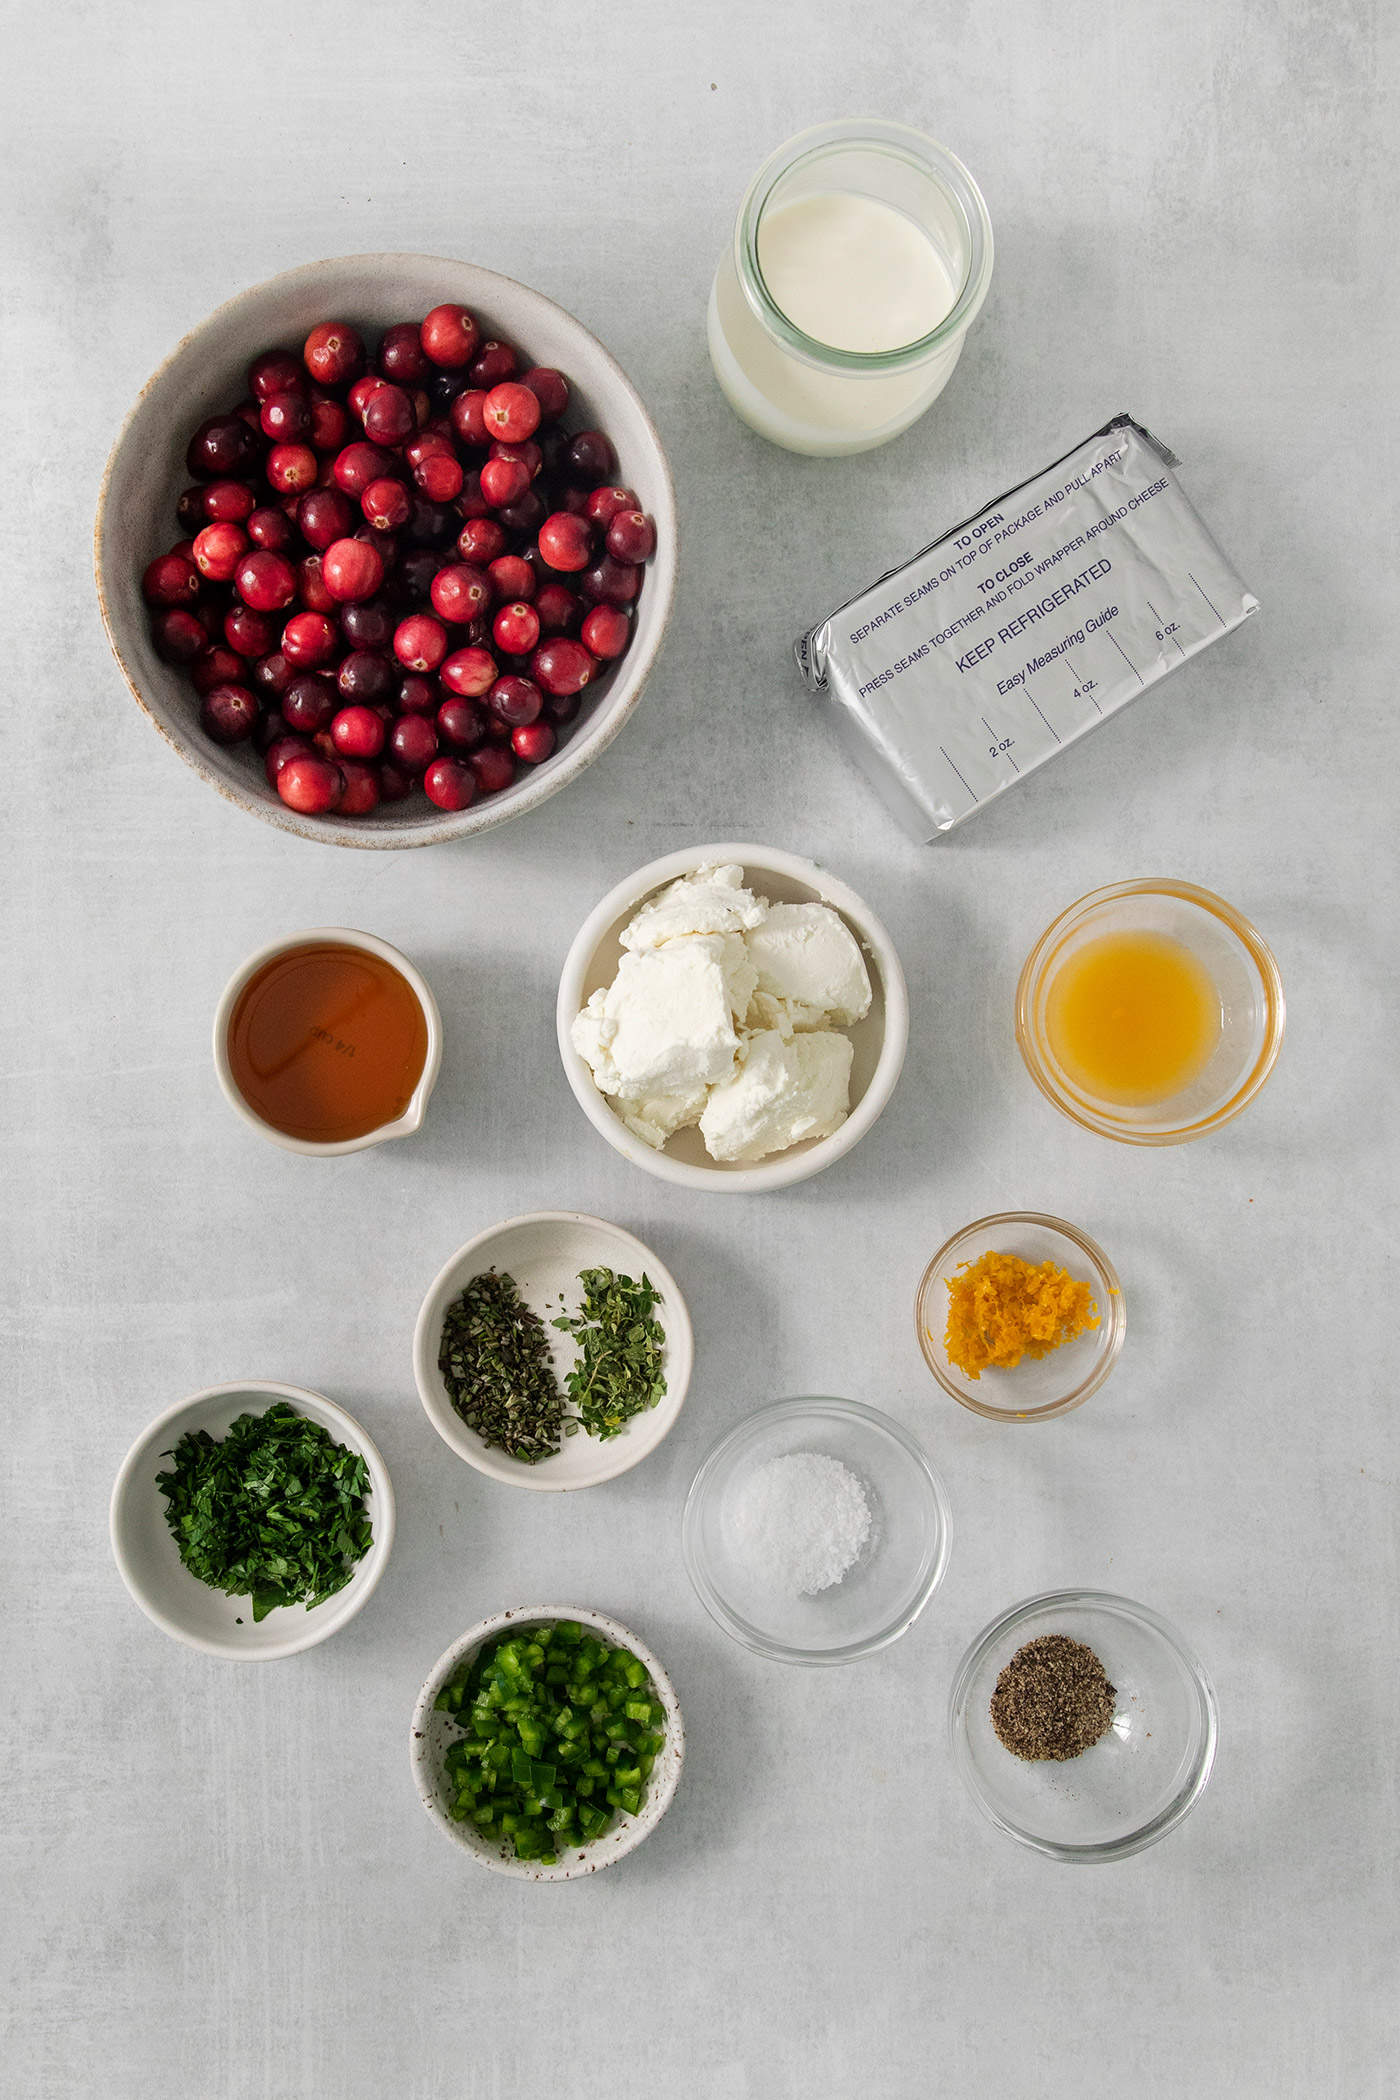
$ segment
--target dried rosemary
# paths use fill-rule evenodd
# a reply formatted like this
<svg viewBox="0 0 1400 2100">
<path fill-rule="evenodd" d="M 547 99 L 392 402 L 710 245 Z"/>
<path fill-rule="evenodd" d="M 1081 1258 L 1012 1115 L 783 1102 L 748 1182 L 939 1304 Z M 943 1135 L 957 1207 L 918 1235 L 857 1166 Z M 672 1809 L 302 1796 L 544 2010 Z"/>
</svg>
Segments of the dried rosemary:
<svg viewBox="0 0 1400 2100">
<path fill-rule="evenodd" d="M 446 1310 L 438 1362 L 453 1408 L 486 1445 L 530 1464 L 559 1451 L 564 1403 L 551 1363 L 548 1339 L 541 1317 L 521 1300 L 512 1276 L 491 1270 L 474 1277 Z"/>
</svg>

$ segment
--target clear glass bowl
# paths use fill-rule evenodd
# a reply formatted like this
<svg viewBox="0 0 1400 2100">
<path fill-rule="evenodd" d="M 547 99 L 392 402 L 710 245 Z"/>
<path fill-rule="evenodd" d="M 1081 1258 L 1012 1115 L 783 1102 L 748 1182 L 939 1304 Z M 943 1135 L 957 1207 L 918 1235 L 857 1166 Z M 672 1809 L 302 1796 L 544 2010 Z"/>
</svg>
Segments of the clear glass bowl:
<svg viewBox="0 0 1400 2100">
<path fill-rule="evenodd" d="M 1276 1062 L 1283 1037 L 1285 1006 L 1281 977 L 1271 951 L 1253 926 L 1221 898 L 1196 885 L 1165 879 L 1142 879 L 1110 886 L 1086 895 L 1055 920 L 1037 942 L 1023 966 L 1016 997 L 1016 1038 L 1031 1077 L 1057 1108 L 1084 1127 L 1123 1142 L 1152 1146 L 1188 1141 L 1220 1127 L 1241 1112 L 1260 1090 Z M 1174 1097 L 1145 1106 L 1126 1106 L 1094 1099 L 1062 1068 L 1051 1046 L 1047 1024 L 1049 991 L 1059 970 L 1078 949 L 1107 933 L 1157 933 L 1182 943 L 1208 972 L 1220 997 L 1220 1039 L 1205 1069 Z"/>
<path fill-rule="evenodd" d="M 1066 1413 L 1086 1400 L 1106 1379 L 1122 1348 L 1126 1327 L 1125 1301 L 1117 1273 L 1100 1247 L 1070 1223 L 1039 1213 L 1002 1213 L 977 1220 L 949 1239 L 933 1258 L 920 1281 L 915 1308 L 916 1330 L 923 1357 L 941 1387 L 968 1409 L 996 1422 L 1040 1420 Z M 944 1343 L 948 1300 L 946 1282 L 963 1263 L 974 1262 L 987 1252 L 1014 1255 L 1036 1264 L 1050 1260 L 1073 1276 L 1090 1282 L 1100 1325 L 1038 1359 L 1025 1358 L 1014 1368 L 985 1370 L 976 1381 L 949 1361 Z"/>
<path fill-rule="evenodd" d="M 686 1566 L 701 1602 L 720 1626 L 741 1644 L 772 1659 L 809 1666 L 844 1664 L 889 1645 L 907 1631 L 931 1598 L 945 1571 L 949 1540 L 947 1504 L 941 1484 L 919 1445 L 898 1423 L 866 1405 L 842 1398 L 810 1397 L 774 1402 L 745 1419 L 714 1447 L 695 1476 L 683 1512 L 682 1541 Z M 872 1532 L 855 1565 L 840 1583 L 814 1595 L 791 1598 L 773 1593 L 747 1563 L 735 1527 L 736 1500 L 758 1467 L 783 1455 L 809 1452 L 832 1455 L 862 1479 L 872 1511 Z"/>
<path fill-rule="evenodd" d="M 1204 1669 L 1172 1627 L 1147 1608 L 1106 1592 L 1067 1590 L 1034 1597 L 1002 1615 L 977 1638 L 959 1667 L 950 1698 L 949 1723 L 953 1757 L 978 1807 L 1000 1830 L 1031 1849 L 1068 1863 L 1103 1863 L 1141 1851 L 1175 1828 L 1196 1804 L 1210 1777 L 1218 1739 L 1215 1694 Z M 1004 1748 L 992 1728 L 988 1707 L 1001 1670 L 1026 1642 L 1051 1633 L 1063 1633 L 1096 1652 L 1116 1693 L 1115 1718 L 1106 1736 L 1077 1758 L 1062 1763 L 1022 1760 Z"/>
</svg>

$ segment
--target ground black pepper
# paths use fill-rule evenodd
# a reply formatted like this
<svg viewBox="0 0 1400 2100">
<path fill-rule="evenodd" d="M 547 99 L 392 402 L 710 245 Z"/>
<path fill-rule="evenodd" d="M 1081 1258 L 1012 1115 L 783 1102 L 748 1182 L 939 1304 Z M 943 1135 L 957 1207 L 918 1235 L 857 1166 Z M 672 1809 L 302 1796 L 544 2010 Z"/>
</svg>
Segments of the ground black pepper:
<svg viewBox="0 0 1400 2100">
<path fill-rule="evenodd" d="M 989 1709 L 994 1730 L 1006 1750 L 1023 1759 L 1065 1761 L 1078 1757 L 1101 1738 L 1113 1722 L 1116 1689 L 1108 1681 L 1102 1664 L 1094 1651 L 1062 1634 L 1047 1634 L 1022 1646 L 1000 1673 Z"/>
</svg>

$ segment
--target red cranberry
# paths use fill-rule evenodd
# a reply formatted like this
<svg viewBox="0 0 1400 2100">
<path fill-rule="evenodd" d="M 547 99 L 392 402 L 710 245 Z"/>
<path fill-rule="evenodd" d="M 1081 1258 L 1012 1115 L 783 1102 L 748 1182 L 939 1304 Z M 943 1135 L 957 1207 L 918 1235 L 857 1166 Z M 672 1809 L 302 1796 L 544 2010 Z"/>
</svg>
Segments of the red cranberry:
<svg viewBox="0 0 1400 2100">
<path fill-rule="evenodd" d="M 422 349 L 419 326 L 410 321 L 391 325 L 382 335 L 378 349 L 377 362 L 379 370 L 384 377 L 401 385 L 417 385 L 429 377 L 433 368 Z"/>
<path fill-rule="evenodd" d="M 337 451 L 344 445 L 350 429 L 349 418 L 343 405 L 329 396 L 312 397 L 310 440 L 317 452 Z"/>
<path fill-rule="evenodd" d="M 343 777 L 338 766 L 329 759 L 314 752 L 288 757 L 275 773 L 275 784 L 278 795 L 290 807 L 302 814 L 324 814 L 335 808 L 341 792 Z"/>
<path fill-rule="evenodd" d="M 604 433 L 596 430 L 585 430 L 575 434 L 568 445 L 565 457 L 571 479 L 586 485 L 596 485 L 607 480 L 617 463 L 613 447 Z"/>
<path fill-rule="evenodd" d="M 194 561 L 201 574 L 211 582 L 229 582 L 249 545 L 248 536 L 239 524 L 229 522 L 207 524 L 197 535 L 194 542 Z"/>
<path fill-rule="evenodd" d="M 303 388 L 275 393 L 262 399 L 259 423 L 264 434 L 275 443 L 298 443 L 310 437 L 312 426 L 311 403 Z"/>
<path fill-rule="evenodd" d="M 166 662 L 189 665 L 208 646 L 209 637 L 204 626 L 194 613 L 180 606 L 158 610 L 151 621 L 151 639 L 157 654 Z"/>
<path fill-rule="evenodd" d="M 373 708 L 365 705 L 352 705 L 344 708 L 334 715 L 330 725 L 330 733 L 338 756 L 354 759 L 371 759 L 377 757 L 384 748 L 386 737 L 385 723 Z"/>
<path fill-rule="evenodd" d="M 522 600 L 504 604 L 495 615 L 492 628 L 493 638 L 498 648 L 507 655 L 525 655 L 535 648 L 540 639 L 540 622 L 532 605 Z"/>
<path fill-rule="evenodd" d="M 279 625 L 270 615 L 238 601 L 230 607 L 223 620 L 223 638 L 228 647 L 242 657 L 257 658 L 271 654 L 278 647 Z"/>
<path fill-rule="evenodd" d="M 606 528 L 620 512 L 640 509 L 639 499 L 632 490 L 612 484 L 607 484 L 593 489 L 586 497 L 585 514 L 589 520 Z"/>
<path fill-rule="evenodd" d="M 472 646 L 459 650 L 448 656 L 441 666 L 439 675 L 444 686 L 458 696 L 473 698 L 484 695 L 497 680 L 498 670 L 495 658 L 484 648 Z"/>
<path fill-rule="evenodd" d="M 284 627 L 281 645 L 282 654 L 297 670 L 317 670 L 332 662 L 339 653 L 340 637 L 336 624 L 324 612 L 304 611 L 291 616 Z"/>
<path fill-rule="evenodd" d="M 581 704 L 580 695 L 576 694 L 548 696 L 546 703 L 546 711 L 553 722 L 561 725 L 567 723 L 578 713 Z"/>
<path fill-rule="evenodd" d="M 226 647 L 216 643 L 202 649 L 191 665 L 191 676 L 196 692 L 203 696 L 220 684 L 241 684 L 248 670 L 245 660 Z"/>
<path fill-rule="evenodd" d="M 505 554 L 490 563 L 487 572 L 496 601 L 519 600 L 529 603 L 533 601 L 538 587 L 537 578 L 529 562 L 517 555 Z"/>
<path fill-rule="evenodd" d="M 322 571 L 320 554 L 313 553 L 304 557 L 297 565 L 297 587 L 299 604 L 306 610 L 320 614 L 334 613 L 337 609 L 337 603 L 326 588 Z"/>
<path fill-rule="evenodd" d="M 332 473 L 336 487 L 357 500 L 372 481 L 392 473 L 394 468 L 393 455 L 384 449 L 365 440 L 356 440 L 342 449 L 333 462 Z"/>
<path fill-rule="evenodd" d="M 324 552 L 335 540 L 348 536 L 355 522 L 353 505 L 348 497 L 337 488 L 317 488 L 307 492 L 300 498 L 297 509 L 297 525 L 309 545 L 318 552 Z"/>
<path fill-rule="evenodd" d="M 504 381 L 511 379 L 518 369 L 519 361 L 515 351 L 508 345 L 496 339 L 489 339 L 482 343 L 470 366 L 468 375 L 473 387 L 487 390 Z"/>
<path fill-rule="evenodd" d="M 531 679 L 510 675 L 498 680 L 486 697 L 488 707 L 498 720 L 513 728 L 534 722 L 542 712 L 543 698 L 539 687 Z"/>
<path fill-rule="evenodd" d="M 382 477 L 368 484 L 361 497 L 361 510 L 366 521 L 377 531 L 395 531 L 407 524 L 412 512 L 413 500 L 403 483 L 390 477 Z"/>
<path fill-rule="evenodd" d="M 408 523 L 404 530 L 406 540 L 414 546 L 439 545 L 456 531 L 456 519 L 452 507 L 427 500 L 421 495 L 414 495 Z"/>
<path fill-rule="evenodd" d="M 297 494 L 315 487 L 319 471 L 317 456 L 308 444 L 278 444 L 271 449 L 266 462 L 266 475 L 269 483 L 279 494 Z"/>
<path fill-rule="evenodd" d="M 487 431 L 493 437 L 511 444 L 530 439 L 541 421 L 542 406 L 531 388 L 513 381 L 503 381 L 489 389 L 483 411 Z"/>
<path fill-rule="evenodd" d="M 458 534 L 457 551 L 466 563 L 488 564 L 503 553 L 507 544 L 507 536 L 504 529 L 494 518 L 469 518 Z"/>
<path fill-rule="evenodd" d="M 397 698 L 398 709 L 400 713 L 431 715 L 437 710 L 441 697 L 440 689 L 434 680 L 422 674 L 410 673 L 403 677 L 399 683 Z"/>
<path fill-rule="evenodd" d="M 376 768 L 382 803 L 393 803 L 402 801 L 412 794 L 414 785 L 412 778 L 400 767 L 391 762 L 381 759 Z"/>
<path fill-rule="evenodd" d="M 587 614 L 582 624 L 581 639 L 586 648 L 595 656 L 604 661 L 611 661 L 621 656 L 627 648 L 631 632 L 629 619 L 623 611 L 609 604 L 597 604 Z"/>
<path fill-rule="evenodd" d="M 378 549 L 364 540 L 352 537 L 335 540 L 322 553 L 322 576 L 331 597 L 342 604 L 371 599 L 382 585 L 385 571 L 384 561 Z"/>
<path fill-rule="evenodd" d="M 289 604 L 295 596 L 296 580 L 294 568 L 283 554 L 259 548 L 243 557 L 236 569 L 233 580 L 238 594 L 248 606 L 257 611 L 277 611 Z"/>
<path fill-rule="evenodd" d="M 259 713 L 258 703 L 253 693 L 244 686 L 230 683 L 215 686 L 204 697 L 200 712 L 201 727 L 212 740 L 222 745 L 230 745 L 244 740 L 251 734 Z"/>
<path fill-rule="evenodd" d="M 424 608 L 429 601 L 431 588 L 439 569 L 440 556 L 431 548 L 413 548 L 404 556 L 399 569 L 399 580 L 402 596 L 407 604 L 416 608 Z"/>
<path fill-rule="evenodd" d="M 421 459 L 412 469 L 414 482 L 425 497 L 433 504 L 447 504 L 461 493 L 465 478 L 463 467 L 454 456 L 434 454 Z"/>
<path fill-rule="evenodd" d="M 243 523 L 257 507 L 257 499 L 253 490 L 246 482 L 228 480 L 211 483 L 201 491 L 192 492 L 202 497 L 203 514 L 209 521 Z"/>
<path fill-rule="evenodd" d="M 366 436 L 374 442 L 386 445 L 396 445 L 408 437 L 415 428 L 414 408 L 410 397 L 402 388 L 381 380 L 362 412 Z"/>
<path fill-rule="evenodd" d="M 548 582 L 539 589 L 533 602 L 540 622 L 542 636 L 573 633 L 578 627 L 583 610 L 581 602 L 574 592 L 560 582 Z"/>
<path fill-rule="evenodd" d="M 397 618 L 384 599 L 374 599 L 369 601 L 342 605 L 339 617 L 344 638 L 356 649 L 385 649 L 390 642 Z"/>
<path fill-rule="evenodd" d="M 467 762 L 475 776 L 479 790 L 484 794 L 500 792 L 511 784 L 515 776 L 515 764 L 510 751 L 498 745 L 487 744 L 471 754 Z"/>
<path fill-rule="evenodd" d="M 559 510 L 546 517 L 539 529 L 538 543 L 541 556 L 551 569 L 567 573 L 586 569 L 591 558 L 593 534 L 588 519 Z"/>
<path fill-rule="evenodd" d="M 542 471 L 543 455 L 540 446 L 531 439 L 512 442 L 497 440 L 492 443 L 490 455 L 493 459 L 516 461 L 524 465 L 531 480 L 536 479 Z"/>
<path fill-rule="evenodd" d="M 491 583 L 486 574 L 474 565 L 450 564 L 438 570 L 430 586 L 431 604 L 440 618 L 452 624 L 466 624 L 486 610 L 492 599 Z"/>
<path fill-rule="evenodd" d="M 488 396 L 483 389 L 469 388 L 456 396 L 452 402 L 449 413 L 454 430 L 464 444 L 478 446 L 488 444 L 490 435 L 485 421 L 485 406 Z"/>
<path fill-rule="evenodd" d="M 517 758 L 528 764 L 539 764 L 550 756 L 556 745 L 556 731 L 548 722 L 536 722 L 516 727 L 511 734 L 511 746 Z"/>
<path fill-rule="evenodd" d="M 253 660 L 246 675 L 266 701 L 280 699 L 292 682 L 295 674 L 292 667 L 279 650 L 265 653 Z M 248 614 L 249 619 L 264 617 Z"/>
<path fill-rule="evenodd" d="M 547 514 L 546 505 L 535 488 L 527 488 L 526 492 L 514 503 L 501 507 L 498 513 L 501 522 L 508 530 L 525 538 L 535 535 Z"/>
<path fill-rule="evenodd" d="M 586 516 L 589 491 L 573 486 L 566 486 L 558 498 L 559 508 L 572 515 Z"/>
<path fill-rule="evenodd" d="M 328 728 L 337 711 L 337 694 L 327 679 L 321 676 L 303 675 L 294 678 L 280 698 L 280 711 L 290 730 L 309 736 Z"/>
<path fill-rule="evenodd" d="M 337 814 L 345 816 L 366 816 L 379 804 L 381 793 L 378 770 L 370 765 L 342 757 L 338 762 L 342 780 L 341 793 L 335 806 Z"/>
<path fill-rule="evenodd" d="M 256 436 L 260 435 L 260 409 L 258 403 L 249 398 L 236 405 L 232 412 L 234 416 L 242 420 Z"/>
<path fill-rule="evenodd" d="M 355 650 L 345 656 L 338 667 L 337 683 L 344 702 L 373 707 L 389 702 L 395 695 L 399 682 L 397 666 L 386 656 L 376 651 Z"/>
<path fill-rule="evenodd" d="M 425 771 L 422 784 L 427 799 L 437 807 L 447 811 L 459 811 L 469 806 L 477 791 L 477 781 L 470 765 L 462 760 L 450 756 L 436 759 Z"/>
<path fill-rule="evenodd" d="M 154 559 L 145 569 L 142 580 L 142 592 L 147 604 L 156 607 L 170 608 L 189 605 L 199 594 L 201 587 L 201 575 L 195 560 L 173 551 Z"/>
<path fill-rule="evenodd" d="M 176 510 L 177 520 L 182 529 L 191 539 L 209 518 L 210 514 L 205 505 L 205 488 L 198 486 L 191 486 L 183 491 L 177 501 Z M 217 483 L 209 485 L 216 488 L 244 486 L 239 483 Z"/>
<path fill-rule="evenodd" d="M 579 587 L 583 596 L 592 603 L 605 603 L 622 607 L 630 606 L 636 599 L 641 583 L 641 571 L 637 567 L 616 562 L 606 555 L 581 576 Z"/>
<path fill-rule="evenodd" d="M 438 748 L 436 732 L 431 720 L 423 715 L 410 714 L 398 717 L 390 728 L 388 741 L 391 759 L 412 775 L 418 773 L 433 760 Z"/>
<path fill-rule="evenodd" d="M 570 695 L 581 691 L 592 679 L 597 667 L 595 659 L 582 643 L 565 637 L 556 637 L 542 644 L 534 653 L 531 664 L 531 676 L 546 693 L 552 695 Z"/>
<path fill-rule="evenodd" d="M 263 353 L 251 362 L 247 371 L 247 382 L 250 393 L 259 404 L 281 393 L 305 387 L 306 375 L 301 361 L 294 353 L 279 349 L 273 349 Z"/>
<path fill-rule="evenodd" d="M 269 785 L 275 787 L 281 770 L 291 759 L 308 755 L 311 747 L 305 738 L 295 735 L 286 735 L 272 741 L 264 751 L 264 769 Z"/>
<path fill-rule="evenodd" d="M 250 540 L 257 546 L 271 553 L 285 553 L 295 545 L 296 535 L 292 522 L 280 508 L 265 506 L 254 511 L 247 520 L 245 528 Z"/>
<path fill-rule="evenodd" d="M 408 670 L 423 673 L 436 672 L 448 651 L 447 630 L 439 620 L 426 613 L 413 613 L 401 621 L 394 634 L 393 650 L 400 663 Z"/>
<path fill-rule="evenodd" d="M 274 710 L 263 710 L 259 715 L 253 729 L 251 741 L 255 750 L 264 757 L 273 744 L 288 735 L 288 727 L 280 713 Z"/>
<path fill-rule="evenodd" d="M 186 457 L 187 469 L 194 478 L 217 479 L 237 477 L 256 459 L 260 448 L 257 437 L 240 415 L 234 414 L 209 418 L 200 425 L 189 442 Z"/>
<path fill-rule="evenodd" d="M 569 387 L 564 375 L 554 368 L 535 367 L 523 374 L 521 383 L 535 395 L 544 419 L 553 420 L 562 416 L 567 408 L 569 397 Z"/>
<path fill-rule="evenodd" d="M 463 488 L 453 506 L 458 516 L 469 521 L 486 517 L 491 509 L 482 492 L 479 471 L 465 473 Z M 504 545 L 504 533 L 501 541 Z"/>
<path fill-rule="evenodd" d="M 328 388 L 342 386 L 359 375 L 364 366 L 364 346 L 356 330 L 347 323 L 332 321 L 318 325 L 308 336 L 303 347 L 303 360 L 313 379 Z"/>
<path fill-rule="evenodd" d="M 518 502 L 530 488 L 530 476 L 524 463 L 518 460 L 489 458 L 480 470 L 479 482 L 482 499 L 496 509 Z"/>
<path fill-rule="evenodd" d="M 347 404 L 351 413 L 362 422 L 371 399 L 388 384 L 380 375 L 371 373 L 356 380 L 347 393 Z"/>
<path fill-rule="evenodd" d="M 445 304 L 434 308 L 424 319 L 419 330 L 421 350 L 433 365 L 455 369 L 467 365 L 476 353 L 480 338 L 480 329 L 475 319 L 464 306 Z"/>
<path fill-rule="evenodd" d="M 440 740 L 456 751 L 470 751 L 481 743 L 486 733 L 486 721 L 481 709 L 471 700 L 459 697 L 450 697 L 442 702 L 435 713 Z"/>
<path fill-rule="evenodd" d="M 655 526 L 650 517 L 637 509 L 617 513 L 608 526 L 606 540 L 608 553 L 618 562 L 624 564 L 642 564 L 654 554 L 657 544 Z"/>
</svg>

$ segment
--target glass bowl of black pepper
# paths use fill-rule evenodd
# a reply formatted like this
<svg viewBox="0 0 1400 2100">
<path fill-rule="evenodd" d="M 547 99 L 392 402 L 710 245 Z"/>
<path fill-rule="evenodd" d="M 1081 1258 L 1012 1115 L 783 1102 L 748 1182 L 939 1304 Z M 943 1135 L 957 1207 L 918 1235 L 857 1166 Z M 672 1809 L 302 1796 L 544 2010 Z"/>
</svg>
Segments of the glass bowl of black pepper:
<svg viewBox="0 0 1400 2100">
<path fill-rule="evenodd" d="M 1210 1777 L 1217 1743 L 1217 1706 L 1210 1678 L 1180 1635 L 1154 1611 L 1118 1596 L 1091 1590 L 1063 1590 L 1031 1598 L 998 1617 L 974 1642 L 959 1667 L 950 1697 L 949 1726 L 954 1759 L 978 1809 L 1000 1830 L 1028 1848 L 1069 1864 L 1096 1864 L 1126 1857 L 1158 1841 L 1181 1822 L 1198 1801 Z"/>
</svg>

